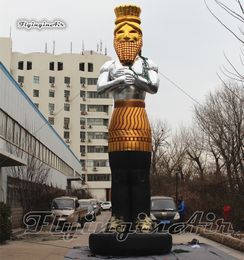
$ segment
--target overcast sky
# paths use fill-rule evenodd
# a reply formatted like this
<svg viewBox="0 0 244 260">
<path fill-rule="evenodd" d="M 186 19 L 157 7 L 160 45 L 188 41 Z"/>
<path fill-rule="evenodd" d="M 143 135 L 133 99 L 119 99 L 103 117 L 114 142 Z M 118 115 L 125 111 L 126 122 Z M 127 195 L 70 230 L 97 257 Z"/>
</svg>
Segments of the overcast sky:
<svg viewBox="0 0 244 260">
<path fill-rule="evenodd" d="M 203 0 L 143 0 L 139 1 L 133 0 L 128 2 L 113 0 L 79 0 L 74 1 L 56 0 L 44 0 L 40 1 L 26 0 L 6 0 L 1 3 L 0 16 L 0 37 L 9 37 L 10 25 L 12 29 L 13 51 L 24 52 L 43 52 L 46 41 L 48 45 L 48 51 L 52 52 L 52 41 L 56 42 L 56 53 L 70 52 L 70 42 L 73 41 L 73 52 L 81 52 L 83 39 L 87 50 L 96 50 L 97 43 L 101 40 L 108 50 L 108 55 L 115 59 L 116 55 L 113 49 L 114 9 L 117 5 L 130 3 L 139 5 L 142 10 L 141 16 L 143 33 L 143 55 L 153 60 L 159 67 L 159 71 L 176 83 L 195 100 L 202 102 L 207 94 L 220 86 L 220 82 L 215 72 L 220 72 L 220 66 L 227 65 L 223 52 L 239 67 L 240 44 L 211 16 L 205 5 Z M 179 90 L 160 75 L 160 88 L 158 93 L 154 95 L 147 94 L 147 110 L 150 118 L 166 120 L 174 128 L 181 125 L 190 125 L 192 116 L 194 101 Z M 61 30 L 23 30 L 16 27 L 17 20 L 22 19 L 38 21 L 45 20 L 52 21 L 56 19 L 64 21 L 68 28 Z M 226 14 L 217 9 L 212 0 L 207 0 L 213 11 L 235 30 L 237 23 Z M 235 1 L 225 1 L 230 5 L 235 6 Z"/>
</svg>

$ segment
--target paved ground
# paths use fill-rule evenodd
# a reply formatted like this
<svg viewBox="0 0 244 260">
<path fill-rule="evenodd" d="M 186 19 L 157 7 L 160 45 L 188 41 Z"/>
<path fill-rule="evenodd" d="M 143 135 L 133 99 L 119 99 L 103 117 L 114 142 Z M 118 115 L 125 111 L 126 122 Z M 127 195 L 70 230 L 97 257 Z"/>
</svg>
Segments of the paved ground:
<svg viewBox="0 0 244 260">
<path fill-rule="evenodd" d="M 8 244 L 0 246 L 0 259 L 3 260 L 45 260 L 58 260 L 63 259 L 66 254 L 75 246 L 79 247 L 88 245 L 88 241 L 89 233 L 98 229 L 103 225 L 101 224 L 109 218 L 110 212 L 102 212 L 102 215 L 98 216 L 96 222 L 91 223 L 82 230 L 78 228 L 75 233 L 73 238 L 69 238 L 65 237 L 61 234 L 49 235 L 42 234 L 36 237 L 30 238 L 24 240 L 14 241 L 10 241 Z M 229 248 L 207 239 L 194 234 L 187 233 L 185 234 L 173 235 L 173 243 L 178 244 L 182 243 L 185 244 L 190 241 L 194 238 L 198 239 L 201 243 L 205 243 L 216 247 L 221 250 L 238 259 L 244 259 L 243 253 Z"/>
</svg>

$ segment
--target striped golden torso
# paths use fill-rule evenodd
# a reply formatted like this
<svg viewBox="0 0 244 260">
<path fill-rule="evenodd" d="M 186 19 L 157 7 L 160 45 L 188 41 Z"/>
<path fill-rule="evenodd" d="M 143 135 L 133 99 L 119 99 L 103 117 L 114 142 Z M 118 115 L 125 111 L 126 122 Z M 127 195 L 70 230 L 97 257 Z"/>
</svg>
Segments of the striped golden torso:
<svg viewBox="0 0 244 260">
<path fill-rule="evenodd" d="M 145 109 L 145 105 L 144 100 L 132 99 L 130 100 L 121 100 L 115 101 L 115 106 L 109 128 L 109 140 L 108 138 L 109 146 L 109 152 L 124 151 L 138 151 L 151 152 L 151 130 L 148 118 Z"/>
</svg>

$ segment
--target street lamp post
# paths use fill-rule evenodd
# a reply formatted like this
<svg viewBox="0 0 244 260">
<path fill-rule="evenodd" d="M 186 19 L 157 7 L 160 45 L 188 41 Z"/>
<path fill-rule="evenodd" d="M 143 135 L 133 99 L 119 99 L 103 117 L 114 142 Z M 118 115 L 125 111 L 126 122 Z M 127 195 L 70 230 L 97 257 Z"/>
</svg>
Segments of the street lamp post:
<svg viewBox="0 0 244 260">
<path fill-rule="evenodd" d="M 176 180 L 175 181 L 176 185 L 175 189 L 176 188 L 175 192 L 176 198 L 176 204 L 178 204 L 178 185 L 179 173 L 177 170 L 176 175 Z"/>
</svg>

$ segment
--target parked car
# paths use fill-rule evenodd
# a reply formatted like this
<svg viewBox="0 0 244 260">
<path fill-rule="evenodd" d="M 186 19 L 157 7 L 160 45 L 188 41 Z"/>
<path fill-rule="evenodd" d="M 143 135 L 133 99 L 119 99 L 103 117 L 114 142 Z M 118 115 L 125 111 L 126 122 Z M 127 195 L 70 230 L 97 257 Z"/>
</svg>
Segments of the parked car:
<svg viewBox="0 0 244 260">
<path fill-rule="evenodd" d="M 95 221 L 96 219 L 96 210 L 95 212 L 93 204 L 90 199 L 81 199 L 79 200 L 80 208 L 85 208 L 87 212 L 87 219 L 85 219 L 85 223 L 87 221 Z"/>
<path fill-rule="evenodd" d="M 111 210 L 112 206 L 111 202 L 109 201 L 104 201 L 106 202 L 102 202 L 101 205 L 102 210 Z"/>
<path fill-rule="evenodd" d="M 90 199 L 91 202 L 93 206 L 94 210 L 96 214 L 96 215 L 100 215 L 101 213 L 101 206 L 99 202 L 95 199 Z"/>
<path fill-rule="evenodd" d="M 87 222 L 96 221 L 96 214 L 94 210 L 93 205 L 88 201 L 79 200 L 79 205 L 80 203 L 79 207 L 84 209 L 86 210 L 86 214 L 83 218 L 83 222 Z"/>
<path fill-rule="evenodd" d="M 180 219 L 180 216 L 177 210 L 176 205 L 173 198 L 172 197 L 158 196 L 154 196 L 156 197 L 151 197 L 151 218 L 158 226 L 158 230 L 161 231 L 167 229 L 169 229 L 171 225 L 172 227 L 172 233 L 174 230 L 172 224 L 173 226 L 173 223 L 175 228 Z"/>
<path fill-rule="evenodd" d="M 87 213 L 85 209 L 79 207 L 79 205 L 78 198 L 74 197 L 65 196 L 59 197 L 58 197 L 52 200 L 52 215 L 54 219 L 54 224 L 58 225 L 61 227 L 63 227 L 65 223 L 75 223 L 79 222 L 82 227 L 84 224 L 83 219 Z"/>
</svg>

